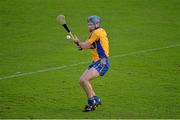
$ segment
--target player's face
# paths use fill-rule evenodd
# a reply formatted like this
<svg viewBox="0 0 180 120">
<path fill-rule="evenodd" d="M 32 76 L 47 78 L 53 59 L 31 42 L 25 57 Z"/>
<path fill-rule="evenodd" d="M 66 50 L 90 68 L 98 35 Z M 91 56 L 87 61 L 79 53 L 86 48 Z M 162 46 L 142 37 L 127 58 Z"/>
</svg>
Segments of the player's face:
<svg viewBox="0 0 180 120">
<path fill-rule="evenodd" d="M 91 32 L 96 29 L 96 25 L 90 22 L 88 24 L 88 28 L 90 32 Z"/>
</svg>

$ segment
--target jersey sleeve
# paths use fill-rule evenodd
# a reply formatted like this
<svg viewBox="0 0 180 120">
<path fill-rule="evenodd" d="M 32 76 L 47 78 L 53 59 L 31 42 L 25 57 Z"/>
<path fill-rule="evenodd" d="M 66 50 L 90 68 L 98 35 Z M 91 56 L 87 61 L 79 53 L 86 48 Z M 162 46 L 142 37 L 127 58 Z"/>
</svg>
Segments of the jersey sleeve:
<svg viewBox="0 0 180 120">
<path fill-rule="evenodd" d="M 100 37 L 98 33 L 98 31 L 94 31 L 88 40 L 91 44 L 100 39 Z"/>
</svg>

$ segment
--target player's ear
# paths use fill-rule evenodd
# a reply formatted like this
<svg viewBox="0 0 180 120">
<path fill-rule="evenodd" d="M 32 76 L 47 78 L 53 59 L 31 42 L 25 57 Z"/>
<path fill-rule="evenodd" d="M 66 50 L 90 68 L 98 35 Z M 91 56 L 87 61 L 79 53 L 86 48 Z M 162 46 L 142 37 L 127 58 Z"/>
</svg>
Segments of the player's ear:
<svg viewBox="0 0 180 120">
<path fill-rule="evenodd" d="M 95 26 L 95 28 L 98 28 L 99 27 L 99 23 L 96 23 Z"/>
</svg>

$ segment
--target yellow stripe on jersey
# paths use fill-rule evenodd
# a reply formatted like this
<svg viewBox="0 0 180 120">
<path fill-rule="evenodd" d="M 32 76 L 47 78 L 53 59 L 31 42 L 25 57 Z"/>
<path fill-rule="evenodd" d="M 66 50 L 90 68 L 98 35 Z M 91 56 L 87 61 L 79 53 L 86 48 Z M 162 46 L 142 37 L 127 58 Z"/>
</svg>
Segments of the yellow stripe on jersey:
<svg viewBox="0 0 180 120">
<path fill-rule="evenodd" d="M 109 42 L 107 36 L 107 34 L 105 30 L 101 28 L 99 28 L 97 29 L 92 32 L 88 41 L 96 48 L 92 49 L 91 48 L 92 60 L 95 61 L 96 61 L 102 58 L 107 57 L 105 58 L 109 57 Z"/>
</svg>

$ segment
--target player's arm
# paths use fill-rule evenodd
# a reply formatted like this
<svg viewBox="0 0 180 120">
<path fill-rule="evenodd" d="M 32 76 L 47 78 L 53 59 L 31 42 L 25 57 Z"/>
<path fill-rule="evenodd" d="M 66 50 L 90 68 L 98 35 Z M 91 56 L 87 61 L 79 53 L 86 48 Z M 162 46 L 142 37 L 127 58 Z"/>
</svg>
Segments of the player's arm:
<svg viewBox="0 0 180 120">
<path fill-rule="evenodd" d="M 89 41 L 85 41 L 85 42 L 80 41 L 80 40 L 75 34 L 75 36 L 74 40 L 73 40 L 75 44 L 79 47 L 80 50 L 85 49 L 87 49 L 91 47 L 91 43 Z"/>
<path fill-rule="evenodd" d="M 77 45 L 82 49 L 87 49 L 91 48 L 91 43 L 88 41 L 84 42 L 78 41 Z"/>
<path fill-rule="evenodd" d="M 79 46 L 80 49 L 87 49 L 91 48 L 91 45 L 96 41 L 99 39 L 99 34 L 97 32 L 93 32 L 91 36 L 87 41 L 83 42 L 82 42 L 76 37 L 77 38 L 75 43 Z"/>
</svg>

